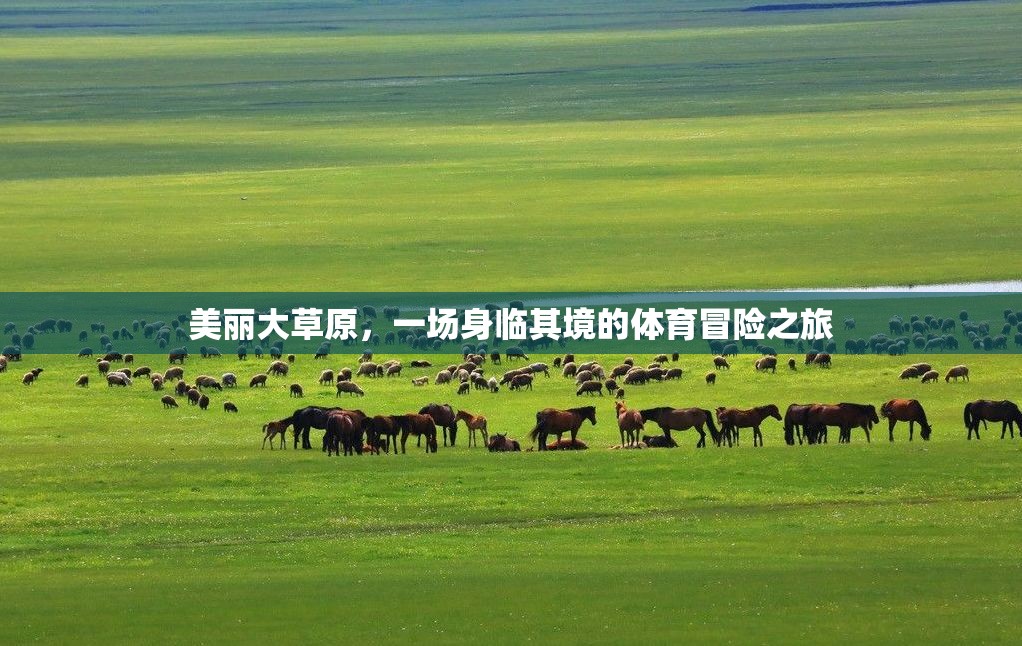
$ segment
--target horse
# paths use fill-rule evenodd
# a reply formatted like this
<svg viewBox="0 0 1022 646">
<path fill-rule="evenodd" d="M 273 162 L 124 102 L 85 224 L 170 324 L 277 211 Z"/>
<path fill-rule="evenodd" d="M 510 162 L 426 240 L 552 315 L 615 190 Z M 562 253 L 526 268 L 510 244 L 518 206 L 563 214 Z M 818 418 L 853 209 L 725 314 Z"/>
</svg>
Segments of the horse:
<svg viewBox="0 0 1022 646">
<path fill-rule="evenodd" d="M 529 434 L 530 439 L 538 442 L 538 450 L 543 451 L 547 449 L 546 440 L 548 435 L 557 435 L 559 443 L 564 433 L 570 433 L 573 443 L 576 438 L 578 432 L 584 421 L 589 420 L 595 427 L 596 423 L 596 410 L 594 405 L 563 410 L 552 408 L 547 408 L 537 412 L 536 417 L 536 425 Z"/>
<path fill-rule="evenodd" d="M 363 430 L 365 415 L 357 415 L 352 411 L 335 410 L 329 413 L 327 417 L 326 430 L 324 441 L 327 447 L 327 455 L 341 455 L 339 450 L 343 445 L 343 451 L 345 456 L 357 454 L 361 455 L 363 451 Z"/>
<path fill-rule="evenodd" d="M 721 435 L 727 438 L 730 446 L 730 439 L 733 432 L 735 445 L 739 444 L 739 428 L 752 427 L 754 435 L 754 446 L 763 446 L 763 441 L 760 426 L 764 419 L 771 417 L 777 420 L 782 421 L 779 411 L 776 405 L 771 404 L 747 409 L 727 408 L 721 407 L 717 409 L 717 418 L 721 426 Z"/>
<path fill-rule="evenodd" d="M 796 437 L 800 446 L 803 442 L 803 429 L 805 425 L 809 409 L 814 405 L 812 404 L 790 404 L 784 417 L 784 431 L 785 441 L 789 446 L 794 445 Z M 811 444 L 822 438 L 815 435 L 811 436 L 807 433 L 805 436 L 806 441 Z M 822 439 L 826 441 L 825 433 Z"/>
<path fill-rule="evenodd" d="M 851 429 L 855 427 L 861 428 L 865 431 L 867 442 L 871 441 L 869 432 L 874 424 L 879 423 L 879 419 L 875 407 L 871 405 L 848 403 L 813 405 L 808 412 L 805 428 L 815 434 L 822 433 L 825 438 L 827 426 L 836 426 L 840 428 L 839 443 L 850 443 Z"/>
<path fill-rule="evenodd" d="M 450 437 L 450 446 L 455 446 L 457 430 L 457 426 L 454 409 L 448 404 L 443 404 L 431 403 L 419 409 L 418 414 L 430 416 L 434 421 L 435 425 L 443 428 L 443 432 L 444 446 L 448 446 L 448 434 Z M 416 446 L 422 446 L 420 441 Z"/>
<path fill-rule="evenodd" d="M 434 419 L 430 415 L 409 413 L 410 414 L 398 415 L 393 417 L 401 431 L 401 451 L 403 455 L 406 451 L 406 443 L 409 435 L 415 435 L 420 438 L 424 435 L 427 440 L 426 453 L 436 453 L 438 448 L 436 426 Z"/>
<path fill-rule="evenodd" d="M 263 425 L 262 429 L 264 433 L 262 448 L 265 449 L 266 441 L 269 440 L 271 450 L 273 450 L 274 439 L 278 434 L 280 437 L 280 449 L 286 449 L 286 432 L 287 428 L 290 424 L 289 420 L 270 421 Z"/>
<path fill-rule="evenodd" d="M 615 407 L 621 439 L 621 445 L 625 446 L 625 435 L 628 434 L 628 446 L 638 446 L 640 435 L 640 431 L 644 430 L 644 421 L 640 412 L 635 409 L 628 409 L 624 401 L 615 401 Z"/>
<path fill-rule="evenodd" d="M 713 417 L 709 410 L 696 408 L 678 409 L 667 406 L 641 410 L 640 415 L 644 421 L 653 421 L 659 425 L 664 435 L 673 441 L 671 434 L 672 429 L 682 431 L 693 427 L 699 433 L 700 438 L 696 446 L 700 448 L 706 447 L 706 436 L 702 426 L 706 425 L 713 438 L 717 437 L 718 431 L 713 421 Z"/>
<path fill-rule="evenodd" d="M 375 446 L 378 454 L 381 441 L 381 437 L 385 437 L 382 443 L 387 453 L 392 445 L 394 453 L 398 454 L 398 436 L 400 432 L 400 425 L 394 416 L 378 415 L 371 418 L 367 423 L 367 427 L 370 437 L 370 444 Z"/>
<path fill-rule="evenodd" d="M 311 406 L 295 410 L 293 414 L 287 421 L 293 426 L 294 448 L 298 448 L 299 439 L 301 439 L 303 449 L 311 449 L 310 432 L 312 428 L 326 430 L 327 418 L 331 411 L 342 410 L 338 407 L 326 408 L 315 406 Z M 328 448 L 324 440 L 323 452 Z"/>
<path fill-rule="evenodd" d="M 649 448 L 673 448 L 677 446 L 677 444 L 674 440 L 663 435 L 655 436 L 648 436 L 644 435 L 642 438 L 642 442 Z"/>
<path fill-rule="evenodd" d="M 508 439 L 506 434 L 494 434 L 487 444 L 487 449 L 491 452 L 520 452 L 521 448 L 520 443 L 516 440 Z"/>
<path fill-rule="evenodd" d="M 953 378 L 957 382 L 959 378 L 963 378 L 967 383 L 969 380 L 969 370 L 967 366 L 963 365 L 958 365 L 949 369 L 945 376 L 945 382 L 948 383 Z"/>
<path fill-rule="evenodd" d="M 932 430 L 927 420 L 925 412 L 918 400 L 912 399 L 896 399 L 885 402 L 880 409 L 880 415 L 889 421 L 889 441 L 894 442 L 893 430 L 898 421 L 904 421 L 909 423 L 910 435 L 909 440 L 913 440 L 914 425 L 917 421 L 921 428 L 920 432 L 921 438 L 925 441 L 929 440 Z"/>
<path fill-rule="evenodd" d="M 1001 438 L 1004 439 L 1005 431 L 1010 432 L 1010 437 L 1014 439 L 1014 425 L 1018 423 L 1021 437 L 1022 435 L 1022 413 L 1017 404 L 1009 400 L 994 401 L 988 400 L 977 400 L 966 404 L 963 413 L 965 425 L 968 431 L 967 439 L 971 439 L 974 432 L 979 440 L 979 426 L 981 422 L 1002 422 L 1002 431 Z"/>
<path fill-rule="evenodd" d="M 480 431 L 485 445 L 488 444 L 488 439 L 487 420 L 485 416 L 473 414 L 463 410 L 458 410 L 455 416 L 455 422 L 459 421 L 464 421 L 469 433 L 468 446 L 479 446 L 476 438 L 476 430 Z"/>
</svg>

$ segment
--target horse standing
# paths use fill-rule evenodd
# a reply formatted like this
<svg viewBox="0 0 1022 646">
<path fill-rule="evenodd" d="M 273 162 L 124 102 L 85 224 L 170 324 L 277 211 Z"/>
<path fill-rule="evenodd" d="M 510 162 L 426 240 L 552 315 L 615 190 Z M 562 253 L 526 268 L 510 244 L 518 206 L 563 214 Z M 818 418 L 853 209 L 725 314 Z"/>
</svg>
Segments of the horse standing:
<svg viewBox="0 0 1022 646">
<path fill-rule="evenodd" d="M 401 451 L 404 455 L 406 451 L 406 443 L 409 435 L 415 435 L 420 438 L 425 436 L 427 441 L 426 453 L 437 453 L 437 437 L 436 424 L 431 416 L 424 414 L 406 414 L 394 417 L 401 430 Z"/>
<path fill-rule="evenodd" d="M 803 432 L 809 410 L 814 404 L 791 404 L 787 409 L 784 418 L 784 433 L 785 441 L 789 446 L 794 445 L 796 437 L 800 446 L 803 442 L 804 435 Z M 804 439 L 811 444 L 816 443 L 820 438 L 816 436 L 810 436 L 807 432 Z"/>
<path fill-rule="evenodd" d="M 464 422 L 469 432 L 469 437 L 468 446 L 473 446 L 473 444 L 478 447 L 478 442 L 476 438 L 476 430 L 480 431 L 485 445 L 488 445 L 487 417 L 480 415 L 476 415 L 460 409 L 455 416 L 456 423 L 459 420 Z"/>
<path fill-rule="evenodd" d="M 625 446 L 625 435 L 628 434 L 628 446 L 638 446 L 640 435 L 640 431 L 644 430 L 644 421 L 640 412 L 635 409 L 628 409 L 624 401 L 615 401 L 615 407 L 621 438 L 621 445 Z"/>
<path fill-rule="evenodd" d="M 595 427 L 596 423 L 596 410 L 594 406 L 587 406 L 564 410 L 552 408 L 544 409 L 536 413 L 536 425 L 529 434 L 530 439 L 538 442 L 539 451 L 547 451 L 547 435 L 557 435 L 559 443 L 564 433 L 570 433 L 573 445 L 583 421 L 589 420 Z"/>
<path fill-rule="evenodd" d="M 971 439 L 974 432 L 976 439 L 980 439 L 979 432 L 979 425 L 988 421 L 993 422 L 1002 422 L 1002 430 L 1001 439 L 1003 439 L 1006 431 L 1010 433 L 1010 437 L 1014 439 L 1014 425 L 1018 424 L 1020 433 L 1022 437 L 1022 413 L 1017 404 L 1009 400 L 994 401 L 988 400 L 977 400 L 966 404 L 963 411 L 964 421 L 968 434 L 967 439 Z"/>
<path fill-rule="evenodd" d="M 896 399 L 885 402 L 880 409 L 880 415 L 889 421 L 889 441 L 894 442 L 893 430 L 898 421 L 908 422 L 910 431 L 909 440 L 913 440 L 914 425 L 917 421 L 920 425 L 920 437 L 925 441 L 929 440 L 932 430 L 927 420 L 925 412 L 918 400 L 912 399 Z"/>
<path fill-rule="evenodd" d="M 823 404 L 813 405 L 807 413 L 806 429 L 814 433 L 822 433 L 826 437 L 826 426 L 837 426 L 840 430 L 839 443 L 850 443 L 851 428 L 859 427 L 865 431 L 867 442 L 871 442 L 870 431 L 875 424 L 880 422 L 874 405 L 868 405 L 848 403 L 840 403 L 831 405 Z"/>
<path fill-rule="evenodd" d="M 454 410 L 449 404 L 443 404 L 431 403 L 419 410 L 419 415 L 428 415 L 433 419 L 435 426 L 443 427 L 443 432 L 444 446 L 448 446 L 448 434 L 450 437 L 450 446 L 455 446 L 457 430 L 457 425 Z"/>
<path fill-rule="evenodd" d="M 706 426 L 716 442 L 718 437 L 718 431 L 713 421 L 713 417 L 709 410 L 694 408 L 680 409 L 664 406 L 639 411 L 643 420 L 657 423 L 661 429 L 665 437 L 672 441 L 671 430 L 681 431 L 693 428 L 699 433 L 700 438 L 696 446 L 701 449 L 706 446 L 704 426 Z"/>
<path fill-rule="evenodd" d="M 754 435 L 754 446 L 763 446 L 763 441 L 760 426 L 765 418 L 771 417 L 777 420 L 782 421 L 777 405 L 770 404 L 749 409 L 725 408 L 717 408 L 717 415 L 718 421 L 721 425 L 721 435 L 727 438 L 730 446 L 730 439 L 733 432 L 735 445 L 739 444 L 739 429 L 752 427 Z"/>
</svg>

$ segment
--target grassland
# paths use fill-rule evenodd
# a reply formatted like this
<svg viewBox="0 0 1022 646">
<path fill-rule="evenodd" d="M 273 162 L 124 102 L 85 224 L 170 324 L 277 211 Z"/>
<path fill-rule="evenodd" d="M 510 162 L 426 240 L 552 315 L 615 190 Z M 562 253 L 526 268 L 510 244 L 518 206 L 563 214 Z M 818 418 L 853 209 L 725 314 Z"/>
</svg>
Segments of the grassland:
<svg viewBox="0 0 1022 646">
<path fill-rule="evenodd" d="M 93 368 L 87 360 L 36 357 L 45 370 L 39 384 L 26 389 L 11 372 L 0 376 L 0 402 L 5 410 L 0 494 L 2 642 L 65 641 L 73 634 L 89 642 L 196 639 L 206 642 L 314 639 L 476 642 L 483 631 L 502 643 L 551 638 L 605 642 L 678 639 L 747 641 L 805 639 L 944 641 L 1012 639 L 1019 628 L 1021 444 L 989 431 L 981 442 L 966 442 L 960 416 L 962 403 L 977 397 L 1018 398 L 1015 357 L 939 357 L 939 366 L 965 360 L 974 368 L 971 383 L 924 385 L 896 379 L 902 361 L 892 358 L 840 357 L 833 369 L 756 374 L 745 356 L 710 389 L 699 378 L 708 359 L 693 355 L 679 363 L 693 374 L 678 382 L 628 389 L 630 405 L 744 405 L 835 399 L 879 403 L 895 395 L 921 399 L 935 428 L 933 442 L 908 442 L 904 427 L 889 444 L 885 427 L 875 430 L 871 444 L 857 431 L 850 446 L 784 447 L 778 422 L 765 426 L 766 448 L 696 450 L 690 434 L 676 450 L 607 451 L 618 440 L 609 398 L 597 399 L 599 425 L 582 431 L 592 450 L 562 454 L 489 454 L 463 445 L 430 456 L 411 448 L 408 455 L 328 459 L 318 451 L 259 451 L 260 424 L 296 408 L 285 387 L 294 380 L 308 389 L 304 404 L 336 404 L 330 387 L 314 385 L 323 363 L 301 356 L 290 378 L 274 380 L 267 390 L 242 389 L 214 396 L 211 411 L 164 410 L 148 387 L 72 389 L 74 377 Z M 571 380 L 540 377 L 534 392 L 454 395 L 452 386 L 412 387 L 407 378 L 363 382 L 368 394 L 356 404 L 368 412 L 404 412 L 436 399 L 489 415 L 492 430 L 525 439 L 535 409 L 578 404 Z M 266 368 L 259 361 L 192 360 L 188 374 L 233 370 L 243 377 Z M 242 409 L 236 417 L 218 410 L 228 397 Z M 330 366 L 351 365 L 355 357 L 331 357 Z M 161 367 L 163 356 L 140 359 Z"/>
<path fill-rule="evenodd" d="M 285 15 L 319 14 L 322 26 L 347 20 L 336 32 L 286 22 L 273 3 L 238 3 L 219 29 L 209 3 L 102 4 L 87 12 L 53 13 L 59 2 L 13 7 L 0 56 L 0 236 L 5 242 L 4 289 L 320 290 L 491 289 L 496 278 L 509 290 L 746 288 L 896 284 L 1016 277 L 1022 268 L 1013 249 L 1020 199 L 1019 100 L 1017 3 L 983 2 L 899 8 L 750 15 L 722 3 L 642 3 L 628 9 L 578 2 L 553 13 L 534 4 L 453 8 L 443 3 L 418 4 L 397 34 L 387 31 L 400 6 L 375 9 L 376 24 L 357 6 L 303 8 Z"/>
</svg>

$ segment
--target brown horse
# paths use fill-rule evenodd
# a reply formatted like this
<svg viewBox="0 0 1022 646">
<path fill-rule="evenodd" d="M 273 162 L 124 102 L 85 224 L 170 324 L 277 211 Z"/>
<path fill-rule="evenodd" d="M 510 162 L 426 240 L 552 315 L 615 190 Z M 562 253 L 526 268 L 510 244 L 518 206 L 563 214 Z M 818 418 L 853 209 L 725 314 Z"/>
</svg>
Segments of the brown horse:
<svg viewBox="0 0 1022 646">
<path fill-rule="evenodd" d="M 739 429 L 752 427 L 754 435 L 754 446 L 763 446 L 763 441 L 760 426 L 764 419 L 771 417 L 779 421 L 783 420 L 776 405 L 771 404 L 747 409 L 727 408 L 721 407 L 717 409 L 717 418 L 721 426 L 721 436 L 726 439 L 731 446 L 731 437 L 733 433 L 735 446 L 739 444 Z"/>
<path fill-rule="evenodd" d="M 914 425 L 917 421 L 921 428 L 920 432 L 921 438 L 925 441 L 929 440 L 932 430 L 927 420 L 925 412 L 918 400 L 912 399 L 896 399 L 885 402 L 880 409 L 880 415 L 889 421 L 889 441 L 894 442 L 893 430 L 898 421 L 904 421 L 909 423 L 910 435 L 910 442 L 913 438 Z"/>
<path fill-rule="evenodd" d="M 837 426 L 840 430 L 839 443 L 850 443 L 851 429 L 857 427 L 861 428 L 865 431 L 867 442 L 871 441 L 869 432 L 874 424 L 879 423 L 879 419 L 876 409 L 873 405 L 868 405 L 849 403 L 841 403 L 831 405 L 823 404 L 813 405 L 807 413 L 805 430 L 818 436 L 822 434 L 823 439 L 826 443 L 826 427 L 831 426 Z"/>
<path fill-rule="evenodd" d="M 415 435 L 420 438 L 425 436 L 427 441 L 426 452 L 436 453 L 437 449 L 436 424 L 431 416 L 424 414 L 404 414 L 406 415 L 393 416 L 401 430 L 401 452 L 405 454 L 408 435 Z"/>
<path fill-rule="evenodd" d="M 476 437 L 476 430 L 480 431 L 485 446 L 488 442 L 487 417 L 480 415 L 476 415 L 460 409 L 456 414 L 455 419 L 456 422 L 460 420 L 464 422 L 469 432 L 469 437 L 468 446 L 473 446 L 473 444 L 478 447 L 478 443 Z"/>
<path fill-rule="evenodd" d="M 370 445 L 376 446 L 377 454 L 381 445 L 388 453 L 392 445 L 394 454 L 398 454 L 398 436 L 400 432 L 400 425 L 394 416 L 378 415 L 370 419 L 368 426 L 370 438 Z"/>
<path fill-rule="evenodd" d="M 327 448 L 327 455 L 340 455 L 340 448 L 343 447 L 344 456 L 362 454 L 363 446 L 363 431 L 362 420 L 349 411 L 331 411 L 327 417 L 326 430 L 324 438 Z"/>
<path fill-rule="evenodd" d="M 538 442 L 538 451 L 545 451 L 547 447 L 546 441 L 548 435 L 557 435 L 559 443 L 564 433 L 570 433 L 573 443 L 576 438 L 578 432 L 584 421 L 589 420 L 595 427 L 596 423 L 596 410 L 594 405 L 563 410 L 552 408 L 544 409 L 536 413 L 536 425 L 529 434 L 530 439 Z"/>
<path fill-rule="evenodd" d="M 264 434 L 262 448 L 265 449 L 267 440 L 269 440 L 271 449 L 273 451 L 274 439 L 278 434 L 280 437 L 280 449 L 286 449 L 286 431 L 291 422 L 286 420 L 270 421 L 262 427 Z"/>
<path fill-rule="evenodd" d="M 521 448 L 520 443 L 516 440 L 507 438 L 506 434 L 494 434 L 486 445 L 490 452 L 520 452 Z"/>
<path fill-rule="evenodd" d="M 988 421 L 993 422 L 1002 422 L 1002 430 L 1001 439 L 1004 439 L 1005 431 L 1010 432 L 1010 437 L 1014 438 L 1014 425 L 1019 424 L 1020 437 L 1022 434 L 1022 412 L 1016 404 L 1009 400 L 994 401 L 988 400 L 977 400 L 966 404 L 964 408 L 964 422 L 968 432 L 967 439 L 971 439 L 974 432 L 976 439 L 980 439 L 979 432 L 979 425 Z"/>
<path fill-rule="evenodd" d="M 796 437 L 800 446 L 803 442 L 804 435 L 802 430 L 805 426 L 809 410 L 814 404 L 790 404 L 784 417 L 784 435 L 786 444 L 790 445 L 794 445 Z M 807 436 L 804 438 L 810 443 L 814 443 L 819 438 L 815 436 L 811 437 Z"/>
<path fill-rule="evenodd" d="M 639 411 L 643 420 L 658 423 L 665 437 L 672 440 L 670 431 L 675 430 L 682 431 L 693 427 L 701 436 L 697 444 L 697 448 L 702 448 L 706 446 L 706 435 L 703 429 L 705 424 L 715 441 L 718 436 L 718 431 L 713 421 L 713 417 L 709 410 L 695 408 L 679 409 L 667 406 L 663 406 Z"/>
<path fill-rule="evenodd" d="M 435 425 L 443 428 L 443 432 L 444 446 L 448 446 L 448 434 L 450 438 L 450 446 L 455 446 L 457 431 L 457 423 L 455 417 L 454 409 L 448 404 L 443 404 L 431 403 L 419 410 L 419 415 L 429 415 L 434 421 Z"/>
<path fill-rule="evenodd" d="M 639 443 L 640 431 L 644 430 L 644 421 L 640 412 L 635 409 L 628 409 L 624 401 L 616 401 L 615 406 L 622 446 L 625 446 L 625 435 L 628 434 L 628 439 L 627 446 L 637 446 Z"/>
</svg>

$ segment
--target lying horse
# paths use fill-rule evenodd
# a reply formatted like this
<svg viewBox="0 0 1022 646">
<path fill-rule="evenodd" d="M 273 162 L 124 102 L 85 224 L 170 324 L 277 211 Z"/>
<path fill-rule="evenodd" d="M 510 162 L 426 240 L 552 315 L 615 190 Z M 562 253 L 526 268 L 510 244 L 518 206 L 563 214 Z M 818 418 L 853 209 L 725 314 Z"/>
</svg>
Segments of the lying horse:
<svg viewBox="0 0 1022 646">
<path fill-rule="evenodd" d="M 547 449 L 546 439 L 549 434 L 557 435 L 559 443 L 564 433 L 570 433 L 573 443 L 579 430 L 584 421 L 589 420 L 595 427 L 596 423 L 596 410 L 594 405 L 564 410 L 552 408 L 544 409 L 536 413 L 536 425 L 529 434 L 530 439 L 538 442 L 538 450 L 543 451 Z"/>
<path fill-rule="evenodd" d="M 718 432 L 713 420 L 713 416 L 708 410 L 696 408 L 678 409 L 667 406 L 663 406 L 639 411 L 643 420 L 657 423 L 661 429 L 665 437 L 672 440 L 671 431 L 676 430 L 681 431 L 693 428 L 699 433 L 700 438 L 696 446 L 702 449 L 706 444 L 706 434 L 703 429 L 705 424 L 712 436 L 716 439 Z"/>
<path fill-rule="evenodd" d="M 520 452 L 521 448 L 520 443 L 516 440 L 507 438 L 506 434 L 494 434 L 488 442 L 487 447 L 490 452 Z"/>
<path fill-rule="evenodd" d="M 988 400 L 977 400 L 966 404 L 964 408 L 964 422 L 968 432 L 967 439 L 971 439 L 974 432 L 979 440 L 979 426 L 981 422 L 1002 422 L 1002 430 L 1001 439 L 1003 439 L 1006 431 L 1010 432 L 1010 437 L 1014 438 L 1014 425 L 1019 424 L 1020 437 L 1022 434 L 1022 412 L 1016 404 L 1009 400 L 994 401 Z"/>
<path fill-rule="evenodd" d="M 920 425 L 920 435 L 924 441 L 929 440 L 932 430 L 927 420 L 925 412 L 918 400 L 912 399 L 896 399 L 885 402 L 880 409 L 880 415 L 889 421 L 889 441 L 894 442 L 893 430 L 898 421 L 904 421 L 909 423 L 910 435 L 910 442 L 913 438 L 914 425 L 917 421 Z"/>
<path fill-rule="evenodd" d="M 721 426 L 721 439 L 726 439 L 731 446 L 731 437 L 733 433 L 735 446 L 739 444 L 739 429 L 752 427 L 754 435 L 754 446 L 763 446 L 763 441 L 760 426 L 764 419 L 771 417 L 779 421 L 783 420 L 776 405 L 770 404 L 749 409 L 725 408 L 721 407 L 717 409 L 717 418 Z"/>
</svg>

